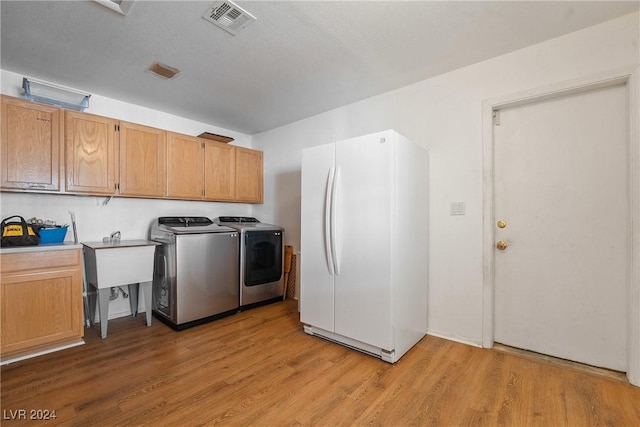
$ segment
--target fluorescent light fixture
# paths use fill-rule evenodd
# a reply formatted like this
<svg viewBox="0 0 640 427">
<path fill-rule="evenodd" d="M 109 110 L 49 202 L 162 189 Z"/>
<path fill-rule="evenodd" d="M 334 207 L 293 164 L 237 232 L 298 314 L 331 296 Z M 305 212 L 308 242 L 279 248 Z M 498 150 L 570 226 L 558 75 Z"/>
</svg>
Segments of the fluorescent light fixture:
<svg viewBox="0 0 640 427">
<path fill-rule="evenodd" d="M 96 2 L 106 7 L 123 15 L 126 15 L 133 4 L 134 0 L 93 0 Z"/>
<path fill-rule="evenodd" d="M 30 101 L 40 102 L 78 111 L 82 111 L 89 106 L 89 98 L 91 95 L 83 93 L 73 89 L 30 78 L 23 77 L 22 87 L 24 91 L 22 97 Z"/>
</svg>

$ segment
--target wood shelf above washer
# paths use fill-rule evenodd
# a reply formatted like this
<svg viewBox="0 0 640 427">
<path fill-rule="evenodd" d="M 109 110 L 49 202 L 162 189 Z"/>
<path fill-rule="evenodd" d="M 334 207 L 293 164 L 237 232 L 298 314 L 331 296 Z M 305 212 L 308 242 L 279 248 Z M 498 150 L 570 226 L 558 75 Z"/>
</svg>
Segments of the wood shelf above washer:
<svg viewBox="0 0 640 427">
<path fill-rule="evenodd" d="M 233 139 L 235 138 L 220 135 L 207 132 L 204 132 L 197 136 L 199 137 L 224 143 L 228 143 L 235 140 Z"/>
</svg>

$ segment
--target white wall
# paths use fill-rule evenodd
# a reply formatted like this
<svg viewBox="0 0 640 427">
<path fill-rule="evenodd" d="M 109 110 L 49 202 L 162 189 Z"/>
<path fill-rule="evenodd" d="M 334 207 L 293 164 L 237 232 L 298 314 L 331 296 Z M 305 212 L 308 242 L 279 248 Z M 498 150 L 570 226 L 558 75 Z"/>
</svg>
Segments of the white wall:
<svg viewBox="0 0 640 427">
<path fill-rule="evenodd" d="M 75 211 L 78 230 L 79 241 L 100 241 L 114 231 L 119 230 L 122 234 L 122 239 L 147 239 L 152 222 L 159 216 L 186 215 L 206 216 L 212 218 L 222 215 L 252 215 L 252 205 L 247 204 L 120 198 L 114 198 L 105 206 L 106 197 L 37 194 L 17 193 L 0 193 L 0 218 L 18 214 L 28 219 L 34 217 L 54 220 L 61 224 L 70 223 L 69 211 Z M 205 131 L 235 137 L 234 145 L 252 147 L 252 137 L 248 135 L 116 100 L 96 94 L 92 94 L 89 107 L 85 112 L 118 119 L 190 135 L 197 135 Z M 23 75 L 0 69 L 0 87 L 3 94 L 18 97 L 22 92 L 21 88 Z M 120 299 L 111 303 L 109 308 L 110 318 L 130 314 L 128 302 Z M 73 234 L 70 228 L 65 241 L 73 241 Z M 74 88 L 91 93 L 90 88 Z M 140 298 L 141 310 L 145 306 Z M 47 79 L 38 75 L 41 80 Z"/>
<path fill-rule="evenodd" d="M 639 14 L 635 13 L 617 19 L 464 68 L 254 136 L 254 147 L 265 151 L 265 203 L 253 209 L 256 217 L 285 226 L 287 243 L 300 249 L 300 177 L 301 149 L 319 144 L 392 128 L 430 149 L 430 257 L 428 329 L 430 333 L 477 345 L 482 343 L 483 228 L 482 215 L 482 101 L 560 82 L 586 77 L 639 63 Z M 449 216 L 449 204 L 454 201 L 466 202 L 466 216 Z"/>
</svg>

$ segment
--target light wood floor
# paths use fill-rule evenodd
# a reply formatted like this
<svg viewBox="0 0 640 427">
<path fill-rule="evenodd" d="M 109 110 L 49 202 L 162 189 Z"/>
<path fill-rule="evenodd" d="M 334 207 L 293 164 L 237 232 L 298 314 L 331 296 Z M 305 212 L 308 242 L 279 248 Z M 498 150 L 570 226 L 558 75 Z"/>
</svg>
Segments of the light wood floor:
<svg viewBox="0 0 640 427">
<path fill-rule="evenodd" d="M 100 340 L 96 328 L 87 331 L 85 345 L 2 367 L 1 392 L 2 426 L 30 425 L 105 426 L 150 424 L 156 426 L 228 425 L 274 426 L 303 425 L 348 426 L 354 425 L 411 426 L 566 426 L 640 426 L 640 389 L 620 380 L 501 351 L 476 348 L 430 336 L 426 337 L 394 365 L 306 334 L 299 323 L 296 302 L 288 301 L 256 309 L 177 333 L 156 320 L 148 329 L 141 317 L 110 320 L 108 339 Z M 55 410 L 57 417 L 54 421 L 6 420 L 19 409 L 32 410 Z"/>
</svg>

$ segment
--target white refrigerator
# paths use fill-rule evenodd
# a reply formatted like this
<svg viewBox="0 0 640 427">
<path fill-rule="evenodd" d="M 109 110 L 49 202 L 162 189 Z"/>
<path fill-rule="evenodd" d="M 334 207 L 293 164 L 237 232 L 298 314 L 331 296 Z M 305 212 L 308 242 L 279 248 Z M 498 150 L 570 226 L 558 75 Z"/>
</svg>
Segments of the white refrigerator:
<svg viewBox="0 0 640 427">
<path fill-rule="evenodd" d="M 394 363 L 425 335 L 427 326 L 428 242 L 428 154 L 425 149 L 392 130 L 376 133 L 303 150 L 302 163 L 300 313 L 305 332 L 331 340 Z"/>
</svg>

